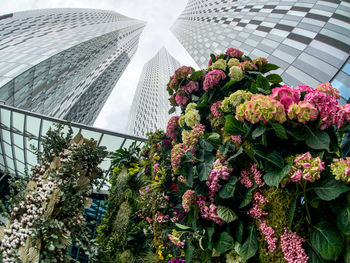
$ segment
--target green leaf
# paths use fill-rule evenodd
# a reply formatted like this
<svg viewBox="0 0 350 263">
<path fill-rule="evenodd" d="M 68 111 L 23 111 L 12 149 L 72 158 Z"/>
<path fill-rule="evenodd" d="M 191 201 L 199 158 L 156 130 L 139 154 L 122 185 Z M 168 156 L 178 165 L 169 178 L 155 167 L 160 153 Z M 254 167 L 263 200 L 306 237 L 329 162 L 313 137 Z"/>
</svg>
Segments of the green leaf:
<svg viewBox="0 0 350 263">
<path fill-rule="evenodd" d="M 209 152 L 203 151 L 203 153 L 201 156 L 202 164 L 201 162 L 198 166 L 198 176 L 200 181 L 205 181 L 208 179 L 212 166 L 214 162 L 214 155 Z"/>
<path fill-rule="evenodd" d="M 277 74 L 271 74 L 267 76 L 266 75 L 266 79 L 270 82 L 276 84 L 280 84 L 278 83 L 283 82 L 283 79 Z"/>
<path fill-rule="evenodd" d="M 242 201 L 239 206 L 239 208 L 242 208 L 246 206 L 250 203 L 252 199 L 252 195 L 253 191 L 257 188 L 257 185 L 255 185 L 247 191 Z"/>
<path fill-rule="evenodd" d="M 176 110 L 177 109 L 173 106 L 169 109 L 168 114 L 171 114 L 175 112 Z"/>
<path fill-rule="evenodd" d="M 325 263 L 325 262 L 319 254 L 310 246 L 308 246 L 307 253 L 307 254 L 309 258 L 308 263 Z"/>
<path fill-rule="evenodd" d="M 308 147 L 309 147 L 316 150 L 320 150 L 324 149 L 329 151 L 330 138 L 327 132 L 322 130 L 311 130 L 311 129 L 306 126 L 304 126 L 308 128 L 307 130 L 308 130 L 306 134 L 305 141 Z"/>
<path fill-rule="evenodd" d="M 243 147 L 239 149 L 235 154 L 228 158 L 227 162 L 228 160 L 228 162 L 232 160 L 233 159 L 234 159 L 238 156 L 243 153 L 244 149 L 243 151 Z"/>
<path fill-rule="evenodd" d="M 237 219 L 237 215 L 229 208 L 228 207 L 219 205 L 217 209 L 217 213 L 220 218 L 227 223 L 233 222 L 233 221 Z"/>
<path fill-rule="evenodd" d="M 213 227 L 206 227 L 206 229 L 208 237 L 208 248 L 211 249 L 212 249 L 212 238 L 215 231 L 215 227 L 211 226 Z"/>
<path fill-rule="evenodd" d="M 269 186 L 274 186 L 278 187 L 279 184 L 283 179 L 289 172 L 292 166 L 292 164 L 288 164 L 281 170 L 275 170 L 267 172 L 263 177 L 265 183 Z"/>
<path fill-rule="evenodd" d="M 200 77 L 203 73 L 203 71 L 201 70 L 197 71 L 196 71 L 191 74 L 190 79 L 193 81 L 198 81 Z"/>
<path fill-rule="evenodd" d="M 328 201 L 332 200 L 336 198 L 341 194 L 348 191 L 350 188 L 346 186 L 343 182 L 338 181 L 333 178 L 329 178 L 319 182 L 314 186 L 314 190 L 318 196 L 320 198 L 323 200 Z"/>
<path fill-rule="evenodd" d="M 283 139 L 288 139 L 287 134 L 286 136 L 286 131 L 282 124 L 278 123 L 271 123 L 271 127 L 272 126 L 277 137 Z"/>
<path fill-rule="evenodd" d="M 186 184 L 190 187 L 192 187 L 193 186 L 194 168 L 192 163 L 188 162 L 183 162 L 181 165 L 180 172 L 186 179 Z"/>
<path fill-rule="evenodd" d="M 199 142 L 201 147 L 206 151 L 211 152 L 214 148 L 212 144 L 206 140 L 204 139 L 200 139 Z"/>
<path fill-rule="evenodd" d="M 278 69 L 280 67 L 274 64 L 268 63 L 264 65 L 263 65 L 262 69 L 263 73 L 269 72 L 269 71 Z"/>
<path fill-rule="evenodd" d="M 344 207 L 346 208 L 341 209 L 339 213 L 338 212 L 337 221 L 337 225 L 338 227 L 344 235 L 350 235 L 350 207 L 348 206 Z"/>
<path fill-rule="evenodd" d="M 206 92 L 200 99 L 198 105 L 197 103 L 197 108 L 204 108 L 208 106 L 208 93 Z"/>
<path fill-rule="evenodd" d="M 185 250 L 185 258 L 186 262 L 191 262 L 193 257 L 193 255 L 195 248 L 192 244 L 190 239 L 187 239 L 185 243 L 184 252 Z"/>
<path fill-rule="evenodd" d="M 258 147 L 253 147 L 253 150 L 255 154 L 259 156 L 259 157 L 264 159 L 272 163 L 278 167 L 282 169 L 284 167 L 284 163 L 283 158 L 277 151 L 273 151 L 267 154 L 265 153 L 267 152 L 263 151 Z"/>
<path fill-rule="evenodd" d="M 343 240 L 341 235 L 337 229 L 327 222 L 323 221 L 312 227 L 310 237 L 310 241 L 312 246 L 316 252 L 320 254 L 323 259 L 327 260 L 331 260 L 335 261 L 340 254 L 343 248 Z"/>
<path fill-rule="evenodd" d="M 243 122 L 238 121 L 233 115 L 226 115 L 225 118 L 225 130 L 229 133 L 233 135 L 242 135 L 246 133 L 246 129 L 244 126 Z"/>
<path fill-rule="evenodd" d="M 305 132 L 303 128 L 297 127 L 299 128 L 293 129 L 288 129 L 286 130 L 288 134 L 289 134 L 294 137 L 297 141 L 301 141 L 305 140 L 306 134 L 305 136 Z"/>
<path fill-rule="evenodd" d="M 241 247 L 238 253 L 241 256 L 246 260 L 247 260 L 255 255 L 258 249 L 257 235 L 256 232 L 255 228 L 253 225 L 249 225 L 248 228 L 248 236 L 247 238 Z"/>
<path fill-rule="evenodd" d="M 238 181 L 237 177 L 231 177 L 226 184 L 224 184 L 222 188 L 219 192 L 219 197 L 225 199 L 227 199 L 233 197 L 236 186 L 237 181 Z"/>
<path fill-rule="evenodd" d="M 216 250 L 220 253 L 224 253 L 230 249 L 233 245 L 233 239 L 231 235 L 229 233 L 225 232 L 221 232 L 219 236 L 218 242 L 216 242 L 215 247 Z M 187 260 L 186 261 L 187 263 Z"/>
<path fill-rule="evenodd" d="M 199 98 L 199 97 L 193 94 L 191 96 L 191 100 L 195 102 L 198 102 Z"/>
<path fill-rule="evenodd" d="M 295 212 L 296 206 L 296 204 L 298 196 L 296 193 L 295 196 L 291 202 L 289 213 L 288 228 L 291 229 L 292 224 Z"/>
<path fill-rule="evenodd" d="M 226 91 L 227 90 L 237 82 L 238 81 L 232 80 L 228 81 L 221 89 L 221 91 Z"/>
<path fill-rule="evenodd" d="M 221 138 L 219 134 L 217 133 L 211 133 L 207 138 L 212 144 L 217 145 L 221 144 Z"/>
<path fill-rule="evenodd" d="M 177 223 L 174 224 L 179 228 L 183 230 L 187 230 L 192 228 L 191 227 Z"/>
<path fill-rule="evenodd" d="M 216 61 L 217 60 L 215 55 L 214 54 L 210 54 L 211 60 L 212 58 L 211 64 L 215 63 Z"/>
<path fill-rule="evenodd" d="M 260 136 L 265 132 L 267 127 L 264 125 L 259 125 L 252 133 L 252 138 L 254 139 Z"/>
<path fill-rule="evenodd" d="M 240 243 L 242 243 L 243 237 L 243 223 L 240 219 L 238 222 L 237 228 L 235 232 L 235 240 L 239 242 Z"/>
<path fill-rule="evenodd" d="M 258 88 L 261 88 L 267 91 L 271 90 L 271 88 L 267 79 L 261 75 L 257 75 L 257 77 L 256 84 Z"/>
</svg>

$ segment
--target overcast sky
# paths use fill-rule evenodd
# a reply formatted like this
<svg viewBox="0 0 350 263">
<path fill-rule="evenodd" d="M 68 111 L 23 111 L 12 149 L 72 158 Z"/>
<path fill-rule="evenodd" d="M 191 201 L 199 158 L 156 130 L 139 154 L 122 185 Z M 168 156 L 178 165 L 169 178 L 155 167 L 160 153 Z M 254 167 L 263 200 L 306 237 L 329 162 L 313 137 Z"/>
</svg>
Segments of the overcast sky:
<svg viewBox="0 0 350 263">
<path fill-rule="evenodd" d="M 109 10 L 115 11 L 127 16 L 148 22 L 140 38 L 137 52 L 130 63 L 111 94 L 95 123 L 94 126 L 118 132 L 125 133 L 125 129 L 129 111 L 143 65 L 156 54 L 161 47 L 165 46 L 170 54 L 182 64 L 198 68 L 195 62 L 171 32 L 169 29 L 176 19 L 186 6 L 188 0 L 0 0 L 0 14 L 8 13 L 33 9 L 50 8 L 89 8 Z"/>
</svg>

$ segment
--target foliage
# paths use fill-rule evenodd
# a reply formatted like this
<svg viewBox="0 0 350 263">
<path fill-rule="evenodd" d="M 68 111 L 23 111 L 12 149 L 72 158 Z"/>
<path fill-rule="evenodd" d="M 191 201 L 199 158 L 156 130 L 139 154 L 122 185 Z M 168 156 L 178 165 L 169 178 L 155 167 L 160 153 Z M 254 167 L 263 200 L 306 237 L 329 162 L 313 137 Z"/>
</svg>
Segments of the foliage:
<svg viewBox="0 0 350 263">
<path fill-rule="evenodd" d="M 65 253 L 70 244 L 76 244 L 83 248 L 86 254 L 93 258 L 92 246 L 90 241 L 89 230 L 85 223 L 83 215 L 84 209 L 91 205 L 91 199 L 87 197 L 91 194 L 93 187 L 97 185 L 98 179 L 103 177 L 103 171 L 96 166 L 106 157 L 107 153 L 103 147 L 96 147 L 96 141 L 85 139 L 80 133 L 72 140 L 72 131 L 69 127 L 68 132 L 64 134 L 62 125 L 58 125 L 55 130 L 50 129 L 43 141 L 43 152 L 37 151 L 39 164 L 33 168 L 28 178 L 16 179 L 11 183 L 10 214 L 8 224 L 4 232 L 1 249 L 4 262 L 66 262 L 71 258 Z"/>
</svg>

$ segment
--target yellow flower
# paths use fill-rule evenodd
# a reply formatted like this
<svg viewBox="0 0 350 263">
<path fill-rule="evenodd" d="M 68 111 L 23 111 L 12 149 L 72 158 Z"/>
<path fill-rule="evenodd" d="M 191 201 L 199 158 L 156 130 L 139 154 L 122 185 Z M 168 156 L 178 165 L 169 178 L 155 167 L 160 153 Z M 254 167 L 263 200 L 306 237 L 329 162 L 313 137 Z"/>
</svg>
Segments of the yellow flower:
<svg viewBox="0 0 350 263">
<path fill-rule="evenodd" d="M 158 174 L 156 177 L 155 175 L 155 180 L 159 180 Z"/>
<path fill-rule="evenodd" d="M 173 255 L 172 254 L 168 254 L 169 259 L 170 258 L 173 258 Z"/>
<path fill-rule="evenodd" d="M 185 256 L 185 253 L 183 249 L 181 249 L 181 257 Z"/>
</svg>

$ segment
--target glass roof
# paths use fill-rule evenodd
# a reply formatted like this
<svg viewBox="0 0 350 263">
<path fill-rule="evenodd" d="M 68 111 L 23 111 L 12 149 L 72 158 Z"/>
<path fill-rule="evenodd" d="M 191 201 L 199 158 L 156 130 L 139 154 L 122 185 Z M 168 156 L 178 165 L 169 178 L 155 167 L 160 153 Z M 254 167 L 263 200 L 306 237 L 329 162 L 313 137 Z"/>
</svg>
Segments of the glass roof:
<svg viewBox="0 0 350 263">
<path fill-rule="evenodd" d="M 0 170 L 6 171 L 19 176 L 25 176 L 26 170 L 37 164 L 37 159 L 34 151 L 30 145 L 34 145 L 37 148 L 41 149 L 41 144 L 42 138 L 53 124 L 58 123 L 67 123 L 67 121 L 57 119 L 5 105 L 0 105 Z M 105 146 L 109 152 L 113 152 L 120 148 L 126 147 L 135 141 L 144 142 L 146 139 L 137 137 L 101 129 L 75 123 L 70 123 L 73 130 L 73 138 L 79 131 L 86 138 L 92 138 L 97 141 L 97 146 Z M 110 162 L 107 157 L 100 165 L 101 169 L 109 170 L 110 166 Z M 105 185 L 104 189 L 109 186 Z"/>
</svg>

